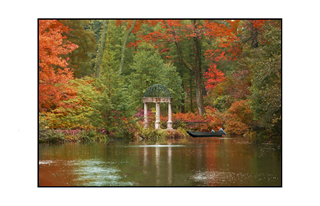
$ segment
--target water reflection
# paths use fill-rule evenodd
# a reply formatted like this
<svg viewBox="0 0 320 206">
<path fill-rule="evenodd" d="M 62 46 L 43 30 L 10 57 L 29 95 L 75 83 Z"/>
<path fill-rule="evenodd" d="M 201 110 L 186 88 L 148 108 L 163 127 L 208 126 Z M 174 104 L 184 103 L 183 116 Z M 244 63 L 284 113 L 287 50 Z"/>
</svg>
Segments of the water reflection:
<svg viewBox="0 0 320 206">
<path fill-rule="evenodd" d="M 171 140 L 167 142 L 132 142 L 128 143 L 118 142 L 83 144 L 46 145 L 44 144 L 39 145 L 39 186 L 50 186 L 281 186 L 281 149 L 278 145 L 266 144 L 256 145 L 248 143 L 244 138 L 196 138 L 184 142 Z"/>
<path fill-rule="evenodd" d="M 172 147 L 168 147 L 168 184 L 171 185 L 172 183 L 172 160 L 171 162 L 172 158 Z"/>
<path fill-rule="evenodd" d="M 93 160 L 87 160 L 83 161 L 79 161 L 72 163 L 75 165 L 79 165 L 79 169 L 73 170 L 74 173 L 78 175 L 77 184 L 79 186 L 132 186 L 135 185 L 131 182 L 123 182 L 121 181 L 122 177 L 119 174 L 120 170 L 109 164 L 110 165 L 105 165 L 103 161 Z"/>
<path fill-rule="evenodd" d="M 160 158 L 160 147 L 156 147 L 155 150 L 155 157 L 156 173 L 156 181 L 158 186 L 160 182 L 160 177 L 159 179 L 160 173 L 160 164 L 159 166 Z"/>
</svg>

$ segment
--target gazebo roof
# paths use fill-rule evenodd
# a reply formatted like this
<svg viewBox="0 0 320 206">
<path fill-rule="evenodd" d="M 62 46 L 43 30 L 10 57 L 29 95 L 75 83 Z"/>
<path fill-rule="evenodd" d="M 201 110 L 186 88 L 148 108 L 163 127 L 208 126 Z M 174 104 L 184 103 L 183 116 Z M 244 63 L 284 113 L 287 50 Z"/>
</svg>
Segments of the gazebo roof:
<svg viewBox="0 0 320 206">
<path fill-rule="evenodd" d="M 159 84 L 155 84 L 151 86 L 146 90 L 144 97 L 167 97 L 171 98 L 171 94 L 167 87 L 163 86 L 165 85 Z"/>
</svg>

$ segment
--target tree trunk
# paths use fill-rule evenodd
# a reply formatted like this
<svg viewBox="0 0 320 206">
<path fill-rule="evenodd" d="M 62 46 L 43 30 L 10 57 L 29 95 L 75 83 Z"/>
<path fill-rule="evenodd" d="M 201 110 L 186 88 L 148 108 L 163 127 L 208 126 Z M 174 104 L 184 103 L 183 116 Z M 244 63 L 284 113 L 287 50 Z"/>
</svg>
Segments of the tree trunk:
<svg viewBox="0 0 320 206">
<path fill-rule="evenodd" d="M 258 46 L 258 29 L 254 27 L 252 21 L 250 21 L 251 25 L 250 31 L 251 43 L 251 47 L 253 48 L 257 48 Z"/>
<path fill-rule="evenodd" d="M 204 70 L 201 66 L 202 57 L 201 50 L 201 41 L 200 39 L 196 40 L 198 41 L 199 57 L 199 64 L 201 80 L 202 94 L 202 96 L 207 96 L 207 95 L 204 82 L 204 77 L 203 75 L 205 71 Z"/>
<path fill-rule="evenodd" d="M 180 42 L 176 41 L 175 42 L 179 56 L 180 61 L 191 71 L 194 73 L 196 92 L 197 107 L 200 115 L 201 115 L 205 114 L 201 85 L 201 74 L 198 61 L 199 61 L 198 50 L 198 46 L 197 42 L 198 38 L 197 37 L 193 37 L 193 41 L 194 61 L 194 65 L 189 64 L 183 57 L 182 53 L 180 50 L 179 43 Z M 171 28 L 174 36 L 177 40 L 176 35 L 174 28 Z M 165 23 L 168 29 L 170 29 L 170 28 L 166 20 L 164 20 Z M 195 26 L 196 20 L 194 20 L 194 27 Z"/>
<path fill-rule="evenodd" d="M 201 72 L 199 66 L 199 56 L 198 41 L 198 37 L 193 37 L 193 44 L 194 60 L 194 64 L 193 69 L 195 77 L 195 81 L 196 93 L 196 98 L 198 111 L 200 115 L 202 115 L 206 112 L 205 111 L 203 102 L 202 89 Z M 194 20 L 194 26 L 196 26 L 196 20 Z"/>
<path fill-rule="evenodd" d="M 180 112 L 185 113 L 185 95 L 184 98 L 181 100 L 182 104 L 180 108 Z M 182 80 L 184 76 L 182 75 L 184 74 L 183 69 L 181 62 L 178 62 L 179 66 L 180 67 L 176 67 L 179 69 L 180 76 L 181 74 L 181 78 Z M 181 83 L 182 83 L 181 87 L 182 87 L 185 92 L 185 88 L 183 84 L 183 80 Z"/>
<path fill-rule="evenodd" d="M 192 73 L 194 72 L 190 71 L 190 110 L 193 114 L 193 106 L 192 102 L 193 98 L 192 93 Z"/>
<path fill-rule="evenodd" d="M 106 41 L 108 26 L 108 20 L 105 20 L 103 26 L 103 33 L 102 33 L 100 45 L 98 53 L 97 58 L 95 69 L 95 76 L 96 78 L 100 78 L 100 68 L 101 64 L 104 51 Z"/>
<path fill-rule="evenodd" d="M 125 50 L 128 39 L 132 31 L 137 20 L 134 20 L 132 24 L 130 29 L 129 30 L 127 34 L 124 42 L 122 47 L 121 58 L 120 66 L 119 70 L 119 74 L 121 74 L 124 60 L 125 56 Z"/>
</svg>

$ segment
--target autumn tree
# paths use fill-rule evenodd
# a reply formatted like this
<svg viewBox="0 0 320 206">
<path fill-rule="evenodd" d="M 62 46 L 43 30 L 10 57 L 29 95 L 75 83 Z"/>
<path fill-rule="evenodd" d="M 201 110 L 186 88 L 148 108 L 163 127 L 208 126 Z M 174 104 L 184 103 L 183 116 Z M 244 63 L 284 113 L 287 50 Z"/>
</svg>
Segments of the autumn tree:
<svg viewBox="0 0 320 206">
<path fill-rule="evenodd" d="M 64 25 L 56 20 L 39 20 L 39 108 L 40 112 L 43 111 L 47 111 L 55 108 L 64 104 L 61 100 L 66 100 L 75 95 L 75 90 L 72 88 L 70 86 L 69 80 L 73 78 L 73 74 L 72 70 L 68 67 L 67 58 L 62 58 L 62 55 L 68 54 L 79 47 L 69 41 L 68 41 L 66 36 L 63 36 L 63 32 L 68 33 L 69 29 Z"/>
</svg>

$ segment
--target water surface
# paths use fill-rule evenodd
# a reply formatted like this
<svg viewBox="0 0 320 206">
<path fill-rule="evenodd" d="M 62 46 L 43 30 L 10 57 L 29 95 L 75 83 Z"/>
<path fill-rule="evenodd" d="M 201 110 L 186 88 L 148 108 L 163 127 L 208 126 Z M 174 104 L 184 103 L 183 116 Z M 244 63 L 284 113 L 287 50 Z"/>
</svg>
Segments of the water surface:
<svg viewBox="0 0 320 206">
<path fill-rule="evenodd" d="M 210 138 L 195 138 L 187 141 L 183 140 L 171 140 L 158 142 L 154 141 L 128 142 L 88 143 L 68 143 L 60 145 L 55 145 L 39 144 L 39 186 L 281 186 L 281 146 L 274 144 L 253 144 L 249 143 L 243 138 L 236 137 L 232 138 L 222 138 L 212 137 Z"/>
</svg>

